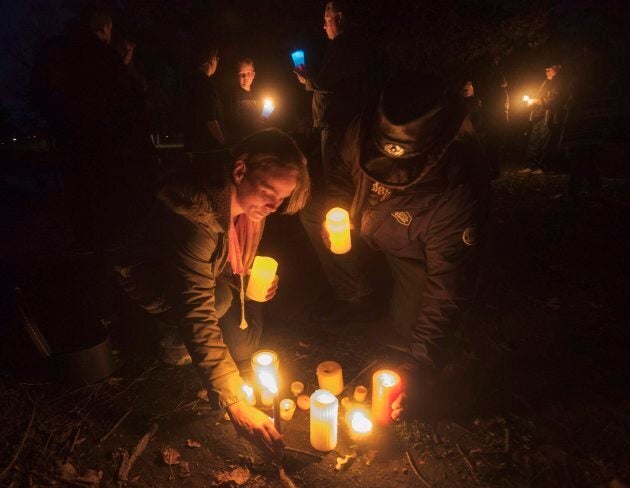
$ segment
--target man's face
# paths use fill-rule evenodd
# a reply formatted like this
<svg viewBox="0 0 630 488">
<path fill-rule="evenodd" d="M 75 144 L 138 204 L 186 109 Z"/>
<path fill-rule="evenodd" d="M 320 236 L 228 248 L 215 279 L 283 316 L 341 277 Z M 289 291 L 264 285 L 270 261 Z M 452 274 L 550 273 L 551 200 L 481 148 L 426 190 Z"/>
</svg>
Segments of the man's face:
<svg viewBox="0 0 630 488">
<path fill-rule="evenodd" d="M 549 67 L 545 69 L 547 79 L 551 80 L 552 79 L 557 75 L 557 70 L 553 67 Z"/>
<path fill-rule="evenodd" d="M 219 56 L 215 54 L 205 66 L 205 72 L 208 77 L 213 76 L 218 68 Z"/>
<path fill-rule="evenodd" d="M 112 32 L 113 23 L 110 20 L 102 29 L 97 32 L 96 31 L 96 35 L 99 39 L 107 44 L 111 44 Z"/>
<path fill-rule="evenodd" d="M 249 63 L 244 63 L 240 65 L 238 75 L 239 83 L 241 88 L 250 92 L 253 81 L 255 77 L 255 73 L 253 64 Z"/>
<path fill-rule="evenodd" d="M 474 87 L 471 81 L 466 81 L 462 90 L 462 95 L 466 98 L 473 97 L 474 95 Z"/>
<path fill-rule="evenodd" d="M 251 172 L 247 170 L 243 162 L 238 161 L 233 172 L 235 191 L 235 202 L 237 206 L 236 210 L 240 210 L 247 215 L 249 219 L 256 222 L 261 220 L 277 210 L 284 200 L 290 196 L 296 188 L 298 177 L 297 169 L 289 168 L 268 167 L 255 170 Z"/>
<path fill-rule="evenodd" d="M 330 1 L 326 6 L 324 18 L 324 29 L 329 40 L 332 40 L 336 37 L 342 32 L 341 27 L 341 13 L 336 11 Z"/>
</svg>

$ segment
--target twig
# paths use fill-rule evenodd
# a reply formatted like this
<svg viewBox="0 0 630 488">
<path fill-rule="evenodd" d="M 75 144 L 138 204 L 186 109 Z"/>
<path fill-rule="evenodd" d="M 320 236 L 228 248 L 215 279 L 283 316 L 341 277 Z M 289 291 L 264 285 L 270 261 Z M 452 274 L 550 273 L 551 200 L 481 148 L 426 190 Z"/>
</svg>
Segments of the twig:
<svg viewBox="0 0 630 488">
<path fill-rule="evenodd" d="M 31 428 L 35 415 L 35 406 L 33 403 L 31 416 L 26 430 L 23 436 L 19 446 L 13 457 L 8 465 L 4 469 L 0 474 L 0 479 L 2 479 L 9 471 L 17 459 L 19 455 L 30 432 Z"/>
<path fill-rule="evenodd" d="M 100 444 L 104 443 L 107 438 L 120 426 L 125 419 L 129 416 L 133 409 L 129 408 L 123 415 L 113 426 L 108 432 L 99 439 L 99 444 Z"/>
<path fill-rule="evenodd" d="M 295 448 L 289 447 L 283 447 L 284 451 L 296 453 L 315 458 L 319 460 L 323 460 L 323 456 L 303 450 Z"/>
<path fill-rule="evenodd" d="M 354 377 L 351 381 L 346 384 L 342 393 L 346 391 L 349 387 L 353 385 L 355 381 L 359 378 L 368 370 L 374 366 L 377 362 L 377 360 L 374 360 L 364 368 L 357 374 Z"/>
<path fill-rule="evenodd" d="M 156 433 L 158 429 L 158 425 L 154 423 L 149 430 L 138 442 L 134 448 L 128 459 L 124 459 L 119 470 L 118 477 L 119 481 L 127 481 L 129 472 L 135 462 L 146 448 L 149 442 Z"/>
<path fill-rule="evenodd" d="M 460 424 L 456 422 L 451 422 L 451 424 L 459 429 L 464 432 L 472 436 L 476 435 L 475 434 L 469 430 L 464 427 Z"/>
<path fill-rule="evenodd" d="M 295 484 L 291 478 L 287 475 L 283 466 L 281 465 L 277 465 L 278 469 L 278 474 L 281 484 L 286 488 L 297 488 Z"/>
<path fill-rule="evenodd" d="M 459 444 L 457 442 L 456 447 L 458 451 L 464 460 L 467 466 L 470 471 L 473 478 L 478 485 L 479 481 L 476 476 L 474 470 L 473 466 L 466 456 L 465 455 Z"/>
<path fill-rule="evenodd" d="M 510 445 L 510 435 L 508 427 L 504 428 L 504 453 L 508 453 Z"/>
<path fill-rule="evenodd" d="M 427 488 L 432 488 L 431 484 L 422 475 L 419 470 L 417 466 L 415 461 L 409 452 L 409 450 L 406 450 L 405 453 L 406 458 L 412 469 L 414 473 Z"/>
<path fill-rule="evenodd" d="M 65 463 L 68 463 L 70 457 L 73 451 L 81 431 L 81 425 L 79 424 L 72 442 L 67 455 L 65 459 Z"/>
</svg>

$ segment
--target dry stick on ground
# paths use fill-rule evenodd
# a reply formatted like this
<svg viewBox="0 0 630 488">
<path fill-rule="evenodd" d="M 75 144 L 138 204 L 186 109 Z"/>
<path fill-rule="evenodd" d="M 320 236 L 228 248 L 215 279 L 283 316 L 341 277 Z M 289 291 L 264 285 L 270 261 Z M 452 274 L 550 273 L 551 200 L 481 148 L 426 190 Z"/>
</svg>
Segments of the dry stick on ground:
<svg viewBox="0 0 630 488">
<path fill-rule="evenodd" d="M 113 426 L 108 432 L 99 439 L 99 444 L 100 444 L 104 443 L 107 438 L 120 426 L 125 419 L 129 416 L 133 409 L 129 408 L 123 415 Z"/>
<path fill-rule="evenodd" d="M 26 430 L 18 448 L 10 462 L 4 469 L 0 474 L 0 481 L 7 474 L 17 459 L 19 455 L 30 432 L 35 415 L 35 406 L 33 403 L 31 416 Z"/>
<path fill-rule="evenodd" d="M 458 451 L 464 460 L 467 466 L 470 471 L 473 478 L 477 484 L 480 484 L 475 474 L 473 466 L 471 463 L 465 455 L 459 444 L 457 442 L 456 447 Z"/>
<path fill-rule="evenodd" d="M 315 458 L 319 460 L 323 460 L 323 456 L 311 452 L 290 447 L 283 447 L 284 451 L 296 453 Z"/>
<path fill-rule="evenodd" d="M 406 450 L 405 453 L 406 458 L 412 469 L 414 473 L 427 488 L 432 488 L 431 484 L 422 475 L 419 470 L 414 459 L 409 452 L 409 450 Z"/>
<path fill-rule="evenodd" d="M 509 430 L 508 428 L 504 428 L 504 453 L 508 453 L 510 445 L 510 439 Z"/>
<path fill-rule="evenodd" d="M 119 470 L 118 477 L 119 481 L 127 481 L 129 472 L 135 462 L 146 448 L 149 442 L 156 433 L 158 429 L 158 425 L 154 423 L 149 430 L 137 443 L 128 459 L 123 459 Z"/>
<path fill-rule="evenodd" d="M 65 463 L 69 463 L 68 462 L 73 451 L 81 431 L 81 424 L 79 424 L 72 442 L 67 455 L 65 459 Z"/>
</svg>

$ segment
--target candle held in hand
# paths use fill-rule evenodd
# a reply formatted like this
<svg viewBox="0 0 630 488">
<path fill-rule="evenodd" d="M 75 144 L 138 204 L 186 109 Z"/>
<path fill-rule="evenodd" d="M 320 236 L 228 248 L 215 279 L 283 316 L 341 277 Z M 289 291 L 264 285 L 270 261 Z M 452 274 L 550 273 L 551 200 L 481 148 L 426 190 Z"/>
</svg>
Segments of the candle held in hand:
<svg viewBox="0 0 630 488">
<path fill-rule="evenodd" d="M 399 396 L 401 389 L 401 380 L 399 375 L 395 372 L 391 370 L 380 370 L 375 372 L 373 376 L 372 393 L 372 417 L 374 421 L 382 425 L 386 425 L 392 422 L 392 403 Z"/>
<path fill-rule="evenodd" d="M 335 448 L 337 444 L 338 404 L 337 398 L 330 392 L 321 389 L 316 391 L 311 395 L 310 406 L 310 441 L 313 448 L 320 451 L 329 451 Z"/>
<path fill-rule="evenodd" d="M 245 394 L 246 400 L 249 405 L 254 405 L 256 404 L 256 400 L 253 387 L 248 384 L 244 384 L 242 387 L 243 393 Z"/>
<path fill-rule="evenodd" d="M 325 361 L 318 365 L 316 372 L 320 389 L 326 390 L 330 392 L 334 395 L 339 395 L 343 390 L 344 386 L 342 369 L 340 364 L 334 361 Z"/>
<path fill-rule="evenodd" d="M 291 55 L 293 63 L 295 68 L 299 70 L 302 69 L 305 64 L 305 55 L 303 50 L 297 50 L 293 52 L 292 51 Z"/>
<path fill-rule="evenodd" d="M 246 296 L 252 300 L 260 302 L 266 301 L 266 297 L 269 289 L 271 286 L 276 274 L 278 263 L 273 258 L 261 256 L 256 256 L 254 260 L 252 269 L 246 293 Z"/>
<path fill-rule="evenodd" d="M 275 106 L 271 98 L 265 98 L 263 104 L 262 116 L 267 119 L 275 109 Z"/>
<path fill-rule="evenodd" d="M 336 254 L 346 254 L 351 248 L 351 240 L 349 215 L 347 211 L 339 207 L 335 207 L 327 212 L 325 225 L 328 232 L 331 246 L 330 251 Z"/>
</svg>

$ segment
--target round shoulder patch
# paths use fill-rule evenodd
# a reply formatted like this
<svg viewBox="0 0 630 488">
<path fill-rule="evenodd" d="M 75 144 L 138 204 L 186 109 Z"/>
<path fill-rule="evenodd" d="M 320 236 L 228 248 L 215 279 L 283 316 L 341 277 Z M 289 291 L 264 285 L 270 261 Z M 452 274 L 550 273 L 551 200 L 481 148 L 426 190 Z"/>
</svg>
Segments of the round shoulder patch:
<svg viewBox="0 0 630 488">
<path fill-rule="evenodd" d="M 477 231 L 476 226 L 469 226 L 463 231 L 462 236 L 462 240 L 466 246 L 473 246 L 476 244 L 477 240 Z"/>
</svg>

